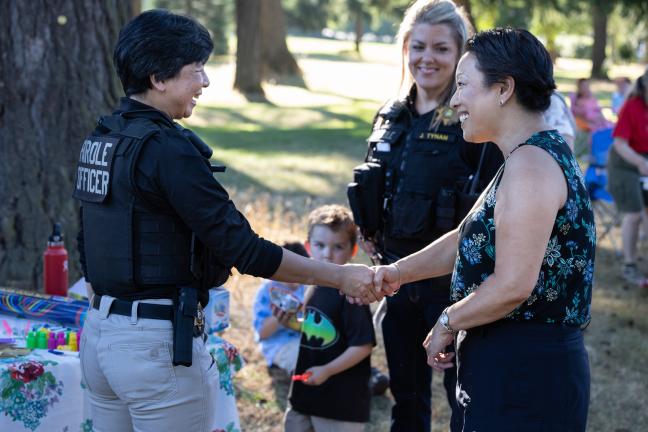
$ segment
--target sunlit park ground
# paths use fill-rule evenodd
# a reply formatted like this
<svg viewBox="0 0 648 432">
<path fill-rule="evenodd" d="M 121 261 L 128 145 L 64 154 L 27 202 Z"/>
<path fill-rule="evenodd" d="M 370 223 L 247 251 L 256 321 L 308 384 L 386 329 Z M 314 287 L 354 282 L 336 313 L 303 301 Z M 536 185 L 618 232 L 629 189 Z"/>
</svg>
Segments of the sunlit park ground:
<svg viewBox="0 0 648 432">
<path fill-rule="evenodd" d="M 216 59 L 207 66 L 212 85 L 204 91 L 195 114 L 188 124 L 214 148 L 214 161 L 228 165 L 227 173 L 217 175 L 257 231 L 271 240 L 304 239 L 306 213 L 321 203 L 346 203 L 346 185 L 351 179 L 352 168 L 362 161 L 373 114 L 385 100 L 395 95 L 400 78 L 399 50 L 393 45 L 363 44 L 362 60 L 350 53 L 351 43 L 303 38 L 291 38 L 288 45 L 298 58 L 308 89 L 276 84 L 264 85 L 269 103 L 250 103 L 232 90 L 234 66 L 229 58 Z M 585 334 L 592 368 L 592 382 L 589 430 L 604 432 L 647 431 L 648 425 L 648 290 L 624 284 L 619 276 L 620 262 L 616 256 L 610 238 L 620 239 L 618 228 L 598 245 L 592 322 Z M 225 285 L 230 289 L 232 324 L 223 336 L 239 347 L 248 364 L 235 378 L 239 411 L 244 431 L 280 431 L 289 381 L 281 373 L 267 368 L 254 343 L 251 325 L 251 307 L 259 279 L 236 275 Z M 560 91 L 573 92 L 575 79 L 589 75 L 589 61 L 559 58 L 555 72 Z M 388 431 L 392 398 L 388 394 L 373 399 L 369 431 Z M 448 412 L 440 390 L 440 380 L 434 379 L 433 431 L 447 431 Z M 595 81 L 592 86 L 603 106 L 609 106 L 613 83 Z M 642 70 L 640 65 L 611 66 L 609 76 L 638 76 Z M 371 361 L 386 372 L 382 335 L 378 332 L 379 342 Z M 648 272 L 648 247 L 642 243 L 642 269 Z M 357 261 L 368 262 L 363 255 Z"/>
</svg>

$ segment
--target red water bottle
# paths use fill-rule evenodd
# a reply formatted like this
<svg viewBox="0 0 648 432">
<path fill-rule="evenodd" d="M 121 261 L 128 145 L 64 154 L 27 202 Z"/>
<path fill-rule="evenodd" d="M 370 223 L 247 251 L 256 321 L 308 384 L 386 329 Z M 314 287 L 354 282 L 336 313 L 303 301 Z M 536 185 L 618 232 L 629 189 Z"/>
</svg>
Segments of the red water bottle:
<svg viewBox="0 0 648 432">
<path fill-rule="evenodd" d="M 54 224 L 52 233 L 48 239 L 47 248 L 44 254 L 44 290 L 46 294 L 62 296 L 67 296 L 68 284 L 68 253 L 64 247 L 63 236 L 61 232 L 61 224 Z"/>
</svg>

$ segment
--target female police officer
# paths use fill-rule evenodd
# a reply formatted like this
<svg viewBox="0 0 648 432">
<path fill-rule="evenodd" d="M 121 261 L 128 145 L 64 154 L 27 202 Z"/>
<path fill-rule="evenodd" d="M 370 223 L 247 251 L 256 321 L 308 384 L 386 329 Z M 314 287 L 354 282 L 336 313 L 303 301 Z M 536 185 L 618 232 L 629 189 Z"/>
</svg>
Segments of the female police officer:
<svg viewBox="0 0 648 432">
<path fill-rule="evenodd" d="M 399 30 L 399 39 L 402 45 L 403 76 L 407 67 L 407 80 L 402 79 L 401 88 L 407 88 L 403 81 L 413 84 L 404 98 L 389 102 L 378 112 L 369 141 L 367 164 L 357 172 L 369 178 L 357 179 L 365 190 L 355 194 L 366 198 L 351 207 L 359 207 L 357 219 L 367 241 L 365 250 L 371 254 L 379 253 L 386 264 L 419 250 L 456 226 L 463 212 L 470 208 L 470 193 L 462 207 L 463 192 L 477 192 L 492 178 L 503 160 L 500 152 L 491 144 L 485 147 L 466 144 L 457 117 L 448 104 L 453 91 L 454 71 L 468 36 L 469 26 L 463 13 L 453 2 L 444 0 L 419 0 L 408 9 Z M 387 310 L 382 326 L 390 376 L 390 386 L 395 402 L 392 412 L 392 431 L 429 431 L 431 416 L 431 371 L 426 362 L 426 354 L 420 343 L 430 330 L 445 307 L 450 304 L 449 276 L 404 285 L 397 294 L 387 299 Z M 452 431 L 461 430 L 461 416 L 456 409 L 455 392 L 456 370 L 445 372 L 444 383 L 452 410 Z M 368 231 L 362 221 L 375 225 Z M 380 214 L 379 220 L 371 220 L 374 214 Z M 372 192 L 377 186 L 381 189 L 379 193 Z"/>
<path fill-rule="evenodd" d="M 182 293 L 178 302 L 179 287 L 197 288 L 199 303 L 206 304 L 209 286 L 235 265 L 239 272 L 291 282 L 315 283 L 339 288 L 344 292 L 372 298 L 372 271 L 364 266 L 341 266 L 310 260 L 289 252 L 257 236 L 212 175 L 208 161 L 212 151 L 197 137 L 172 120 L 189 117 L 203 88 L 210 84 L 203 67 L 213 48 L 208 32 L 192 19 L 156 10 L 142 13 L 122 29 L 114 54 L 114 62 L 126 95 L 113 115 L 103 117 L 81 148 L 74 196 L 81 201 L 82 228 L 78 239 L 83 270 L 95 293 L 83 331 L 80 356 L 84 381 L 89 390 L 94 431 L 211 430 L 212 414 L 215 409 L 216 368 L 204 345 L 201 335 L 199 307 Z M 216 268 L 216 278 L 196 268 L 197 243 L 203 243 L 202 256 L 209 261 L 204 269 Z M 176 366 L 176 347 L 187 344 L 190 367 Z M 171 323 L 186 322 L 188 315 L 190 333 L 174 337 Z M 195 315 L 196 327 L 191 335 Z"/>
</svg>

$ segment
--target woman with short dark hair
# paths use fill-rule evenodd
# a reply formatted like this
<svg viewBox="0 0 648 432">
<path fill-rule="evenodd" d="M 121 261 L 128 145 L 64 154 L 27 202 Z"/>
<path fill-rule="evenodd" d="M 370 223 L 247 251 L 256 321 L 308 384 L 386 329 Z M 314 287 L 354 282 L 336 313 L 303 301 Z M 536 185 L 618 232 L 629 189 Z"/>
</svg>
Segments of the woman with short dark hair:
<svg viewBox="0 0 648 432">
<path fill-rule="evenodd" d="M 465 140 L 472 142 L 494 142 L 505 155 L 505 163 L 461 225 L 420 252 L 378 269 L 374 282 L 383 284 L 383 290 L 390 292 L 410 281 L 452 273 L 452 297 L 455 303 L 444 310 L 425 342 L 429 363 L 434 369 L 443 370 L 452 367 L 453 353 L 446 353 L 446 346 L 455 339 L 457 347 L 458 378 L 457 391 L 459 403 L 465 408 L 464 431 L 585 431 L 589 399 L 589 366 L 581 329 L 589 322 L 596 236 L 593 213 L 580 168 L 562 137 L 554 130 L 547 130 L 543 115 L 555 87 L 551 58 L 540 42 L 529 31 L 506 28 L 479 33 L 469 40 L 466 53 L 459 62 L 456 75 L 457 89 L 450 104 L 458 111 Z"/>
<path fill-rule="evenodd" d="M 366 241 L 360 242 L 365 251 L 387 264 L 420 250 L 458 225 L 481 191 L 491 180 L 503 162 L 502 154 L 492 143 L 477 147 L 463 139 L 457 114 L 450 106 L 450 99 L 454 90 L 454 75 L 457 64 L 472 30 L 463 9 L 450 0 L 417 0 L 407 9 L 400 25 L 398 35 L 401 58 L 401 96 L 386 103 L 376 114 L 365 161 L 379 167 L 381 174 L 373 177 L 372 188 L 381 192 L 357 204 L 363 213 L 382 222 L 373 231 L 362 222 L 363 217 L 356 217 Z M 425 351 L 418 343 L 429 332 L 443 309 L 450 305 L 450 277 L 446 275 L 404 285 L 398 294 L 386 299 L 382 328 L 390 381 L 390 389 L 394 399 L 390 432 L 430 432 L 432 417 L 432 371 L 427 364 Z M 451 410 L 450 431 L 461 431 L 462 410 L 457 406 L 455 396 L 456 370 L 452 369 L 442 372 L 445 391 Z"/>
<path fill-rule="evenodd" d="M 234 266 L 239 272 L 282 281 L 320 284 L 376 299 L 371 288 L 373 272 L 365 266 L 353 265 L 342 266 L 306 259 L 259 237 L 229 198 L 227 192 L 212 175 L 209 160 L 213 151 L 192 132 L 174 121 L 191 116 L 197 100 L 209 82 L 204 66 L 213 48 L 208 31 L 191 18 L 153 9 L 136 17 L 121 30 L 113 58 L 126 95 L 113 115 L 101 117 L 96 127 L 83 144 L 79 158 L 74 196 L 81 201 L 82 228 L 79 235 L 79 251 L 84 276 L 94 290 L 80 345 L 82 378 L 88 389 L 93 426 L 95 431 L 211 431 L 218 389 L 218 369 L 205 347 L 204 318 L 201 307 L 207 304 L 210 288 L 224 283 Z"/>
</svg>

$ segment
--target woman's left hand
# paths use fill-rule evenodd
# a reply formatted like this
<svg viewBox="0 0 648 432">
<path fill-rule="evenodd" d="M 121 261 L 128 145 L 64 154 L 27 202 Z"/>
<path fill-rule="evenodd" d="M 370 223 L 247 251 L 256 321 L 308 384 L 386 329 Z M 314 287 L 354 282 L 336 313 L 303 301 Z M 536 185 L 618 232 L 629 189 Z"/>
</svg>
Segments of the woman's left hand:
<svg viewBox="0 0 648 432">
<path fill-rule="evenodd" d="M 423 343 L 423 347 L 426 349 L 427 355 L 427 362 L 434 370 L 441 371 L 454 367 L 453 360 L 456 353 L 446 353 L 445 351 L 447 346 L 453 341 L 454 335 L 451 331 L 450 333 L 437 322 L 428 335 Z"/>
</svg>

